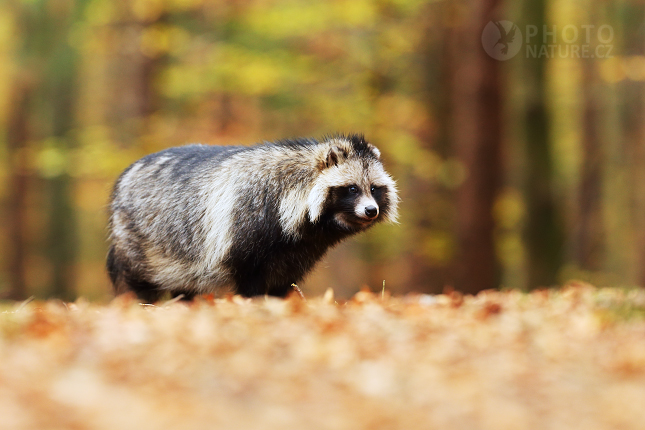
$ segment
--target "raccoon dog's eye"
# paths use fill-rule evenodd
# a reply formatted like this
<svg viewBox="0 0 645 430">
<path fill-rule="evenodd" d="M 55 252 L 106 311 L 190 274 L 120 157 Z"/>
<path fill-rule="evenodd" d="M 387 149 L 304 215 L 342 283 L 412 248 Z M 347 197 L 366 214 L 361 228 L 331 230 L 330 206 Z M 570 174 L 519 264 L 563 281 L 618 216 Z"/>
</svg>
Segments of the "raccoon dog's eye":
<svg viewBox="0 0 645 430">
<path fill-rule="evenodd" d="M 373 185 L 371 185 L 370 189 L 371 193 L 374 193 L 376 189 L 377 188 Z"/>
<path fill-rule="evenodd" d="M 348 191 L 352 194 L 357 194 L 358 192 L 358 187 L 353 185 L 352 185 L 348 187 Z"/>
</svg>

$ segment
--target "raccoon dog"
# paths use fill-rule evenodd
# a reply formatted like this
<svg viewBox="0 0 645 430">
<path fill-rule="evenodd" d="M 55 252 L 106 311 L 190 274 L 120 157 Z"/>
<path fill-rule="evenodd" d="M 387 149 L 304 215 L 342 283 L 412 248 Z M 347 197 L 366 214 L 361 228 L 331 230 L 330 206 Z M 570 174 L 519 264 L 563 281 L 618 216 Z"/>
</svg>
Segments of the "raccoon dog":
<svg viewBox="0 0 645 430">
<path fill-rule="evenodd" d="M 394 181 L 385 171 L 380 160 L 380 152 L 360 135 L 328 137 L 319 142 L 312 139 L 287 140 L 248 147 L 192 145 L 168 149 L 142 158 L 126 169 L 117 180 L 111 197 L 109 226 L 111 243 L 107 259 L 107 268 L 117 294 L 132 290 L 142 301 L 155 302 L 166 292 L 190 298 L 196 294 L 212 292 L 223 286 L 233 287 L 235 292 L 245 296 L 268 295 L 285 296 L 322 257 L 330 247 L 378 222 L 396 220 L 398 197 Z"/>
</svg>

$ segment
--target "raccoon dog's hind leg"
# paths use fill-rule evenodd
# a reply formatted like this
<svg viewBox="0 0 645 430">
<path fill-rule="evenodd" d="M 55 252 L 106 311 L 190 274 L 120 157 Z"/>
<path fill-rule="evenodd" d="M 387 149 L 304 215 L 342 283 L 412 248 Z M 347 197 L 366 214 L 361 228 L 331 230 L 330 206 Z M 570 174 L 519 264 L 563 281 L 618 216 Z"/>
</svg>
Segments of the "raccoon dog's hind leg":
<svg viewBox="0 0 645 430">
<path fill-rule="evenodd" d="M 108 253 L 106 265 L 109 276 L 114 286 L 115 292 L 117 295 L 132 291 L 143 301 L 147 303 L 153 303 L 158 301 L 162 298 L 162 293 L 158 286 L 147 281 L 132 271 L 128 264 L 118 257 L 118 255 L 113 246 L 110 246 Z"/>
<path fill-rule="evenodd" d="M 107 271 L 111 281 L 116 290 L 117 282 L 119 278 L 120 269 L 116 259 L 115 253 L 114 246 L 110 246 L 108 252 L 106 264 Z M 123 293 L 123 291 L 115 291 L 118 293 Z"/>
</svg>

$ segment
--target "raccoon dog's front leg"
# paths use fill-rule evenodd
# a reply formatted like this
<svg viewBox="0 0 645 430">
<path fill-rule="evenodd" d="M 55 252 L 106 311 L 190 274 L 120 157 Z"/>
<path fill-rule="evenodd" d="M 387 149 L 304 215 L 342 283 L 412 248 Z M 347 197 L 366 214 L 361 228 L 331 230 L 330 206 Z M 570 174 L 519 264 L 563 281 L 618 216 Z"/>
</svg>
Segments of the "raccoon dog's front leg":
<svg viewBox="0 0 645 430">
<path fill-rule="evenodd" d="M 283 285 L 278 286 L 268 285 L 265 275 L 256 271 L 255 273 L 240 274 L 236 279 L 237 293 L 246 297 L 251 297 L 261 295 L 267 295 L 279 297 L 286 297 L 287 295 L 292 289 L 290 285 L 286 283 Z"/>
<path fill-rule="evenodd" d="M 268 289 L 267 294 L 271 296 L 282 297 L 286 297 L 293 289 L 291 285 L 284 284 L 284 285 L 277 286 L 273 286 Z"/>
<path fill-rule="evenodd" d="M 237 293 L 243 296 L 248 297 L 263 295 L 267 293 L 267 287 L 265 282 L 262 276 L 258 274 L 243 274 L 245 275 L 238 276 L 236 280 L 237 289 Z"/>
</svg>

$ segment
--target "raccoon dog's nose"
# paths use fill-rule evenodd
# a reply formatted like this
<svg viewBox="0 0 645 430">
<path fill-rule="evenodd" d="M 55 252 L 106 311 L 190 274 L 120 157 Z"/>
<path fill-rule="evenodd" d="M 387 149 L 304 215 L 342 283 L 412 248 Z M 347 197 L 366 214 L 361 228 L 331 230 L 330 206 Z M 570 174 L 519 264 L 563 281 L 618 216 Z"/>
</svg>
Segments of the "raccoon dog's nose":
<svg viewBox="0 0 645 430">
<path fill-rule="evenodd" d="M 378 214 L 378 210 L 377 207 L 373 206 L 369 206 L 365 208 L 365 213 L 367 217 L 371 219 L 375 218 Z"/>
</svg>

